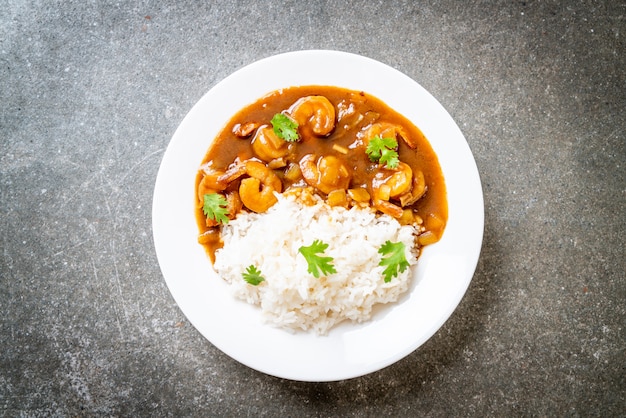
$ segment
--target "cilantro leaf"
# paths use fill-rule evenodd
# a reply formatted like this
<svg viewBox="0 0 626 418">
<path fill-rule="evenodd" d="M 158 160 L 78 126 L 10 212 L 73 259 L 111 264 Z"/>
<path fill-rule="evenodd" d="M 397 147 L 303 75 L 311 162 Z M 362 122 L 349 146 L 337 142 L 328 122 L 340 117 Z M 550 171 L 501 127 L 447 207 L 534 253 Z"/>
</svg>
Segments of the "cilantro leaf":
<svg viewBox="0 0 626 418">
<path fill-rule="evenodd" d="M 387 240 L 381 247 L 378 252 L 384 256 L 380 261 L 379 266 L 385 266 L 383 273 L 385 282 L 389 282 L 392 278 L 397 276 L 400 272 L 404 272 L 409 265 L 409 263 L 406 259 L 405 254 L 405 246 L 402 242 L 392 243 L 391 241 Z"/>
<path fill-rule="evenodd" d="M 293 142 L 297 141 L 299 137 L 298 132 L 298 123 L 286 115 L 281 113 L 276 113 L 271 121 L 273 128 L 274 133 L 280 138 L 284 140 L 289 142 Z"/>
<path fill-rule="evenodd" d="M 398 167 L 399 161 L 398 154 L 395 150 L 391 150 L 386 148 L 381 151 L 381 155 L 379 159 L 379 163 L 384 165 L 388 168 L 394 169 Z"/>
<path fill-rule="evenodd" d="M 397 141 L 392 138 L 382 138 L 377 135 L 369 141 L 368 146 L 367 144 L 366 152 L 372 161 L 376 162 L 381 156 L 381 150 L 386 149 L 395 149 L 397 146 Z"/>
<path fill-rule="evenodd" d="M 262 282 L 266 280 L 261 276 L 261 271 L 257 269 L 254 265 L 250 265 L 242 275 L 244 280 L 248 283 L 255 286 L 259 285 Z"/>
<path fill-rule="evenodd" d="M 319 278 L 321 274 L 326 274 L 337 273 L 332 263 L 333 259 L 332 257 L 324 257 L 317 254 L 322 253 L 328 248 L 329 245 L 319 240 L 315 240 L 310 246 L 301 246 L 298 251 L 304 256 L 308 264 L 308 270 L 315 278 Z"/>
<path fill-rule="evenodd" d="M 399 161 L 396 149 L 399 146 L 395 138 L 382 138 L 378 135 L 370 140 L 366 148 L 366 152 L 371 161 L 386 165 L 387 168 L 397 168 Z"/>
<path fill-rule="evenodd" d="M 223 195 L 216 193 L 204 194 L 203 212 L 208 218 L 220 223 L 228 224 L 228 217 L 227 219 L 228 212 L 227 205 L 228 205 L 227 201 Z"/>
</svg>

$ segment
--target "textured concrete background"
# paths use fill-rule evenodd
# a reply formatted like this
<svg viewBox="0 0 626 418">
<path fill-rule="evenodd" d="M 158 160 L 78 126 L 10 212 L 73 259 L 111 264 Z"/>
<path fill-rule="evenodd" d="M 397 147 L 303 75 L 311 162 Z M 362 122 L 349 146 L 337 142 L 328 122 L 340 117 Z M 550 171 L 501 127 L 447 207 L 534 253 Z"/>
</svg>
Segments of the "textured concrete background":
<svg viewBox="0 0 626 418">
<path fill-rule="evenodd" d="M 626 412 L 626 256 L 623 244 L 626 233 L 626 5 L 624 1 L 539 1 L 335 2 L 331 1 L 279 2 L 34 1 L 0 0 L 0 415 L 11 416 L 264 416 L 370 416 L 393 415 L 434 416 L 623 416 Z M 408 357 L 382 371 L 349 381 L 311 384 L 271 378 L 237 363 L 212 346 L 187 322 L 169 294 L 157 264 L 151 236 L 151 198 L 159 163 L 172 134 L 187 112 L 208 89 L 239 67 L 276 53 L 312 48 L 345 50 L 377 59 L 409 75 L 437 97 L 457 121 L 475 155 L 484 186 L 486 224 L 483 250 L 473 282 L 456 312 L 435 336 Z"/>
</svg>

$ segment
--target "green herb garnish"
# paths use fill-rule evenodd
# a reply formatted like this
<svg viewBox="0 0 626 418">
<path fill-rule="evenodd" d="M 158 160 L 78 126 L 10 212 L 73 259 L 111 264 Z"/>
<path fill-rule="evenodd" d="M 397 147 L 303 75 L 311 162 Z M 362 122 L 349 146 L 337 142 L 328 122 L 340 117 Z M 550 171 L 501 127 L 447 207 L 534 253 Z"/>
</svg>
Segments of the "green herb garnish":
<svg viewBox="0 0 626 418">
<path fill-rule="evenodd" d="M 396 139 L 392 138 L 382 138 L 377 135 L 369 141 L 366 150 L 368 156 L 372 162 L 377 162 L 384 165 L 388 168 L 392 169 L 397 168 L 399 161 L 398 154 L 396 150 L 398 146 Z"/>
<path fill-rule="evenodd" d="M 250 265 L 242 275 L 244 280 L 248 283 L 255 286 L 259 285 L 261 282 L 265 281 L 264 277 L 262 277 L 261 272 L 261 271 L 257 269 L 254 265 Z"/>
<path fill-rule="evenodd" d="M 272 127 L 273 125 L 273 130 L 278 137 L 288 142 L 293 142 L 297 141 L 299 137 L 298 130 L 298 123 L 286 115 L 281 113 L 276 113 L 271 121 Z"/>
<path fill-rule="evenodd" d="M 387 257 L 382 258 L 378 266 L 386 266 L 383 272 L 385 282 L 389 282 L 392 278 L 397 276 L 400 272 L 404 272 L 409 265 L 409 263 L 406 259 L 405 254 L 405 246 L 402 242 L 392 243 L 391 241 L 387 240 L 378 251 L 382 255 Z"/>
<path fill-rule="evenodd" d="M 304 256 L 308 264 L 308 270 L 315 278 L 319 278 L 321 274 L 326 274 L 337 273 L 332 263 L 333 259 L 332 257 L 324 257 L 317 254 L 322 253 L 328 248 L 328 244 L 316 239 L 310 246 L 301 246 L 298 251 Z"/>
<path fill-rule="evenodd" d="M 204 194 L 203 213 L 210 219 L 216 221 L 217 223 L 221 223 L 225 224 L 228 223 L 228 208 L 227 210 L 228 203 L 224 196 L 220 194 L 216 193 Z"/>
</svg>

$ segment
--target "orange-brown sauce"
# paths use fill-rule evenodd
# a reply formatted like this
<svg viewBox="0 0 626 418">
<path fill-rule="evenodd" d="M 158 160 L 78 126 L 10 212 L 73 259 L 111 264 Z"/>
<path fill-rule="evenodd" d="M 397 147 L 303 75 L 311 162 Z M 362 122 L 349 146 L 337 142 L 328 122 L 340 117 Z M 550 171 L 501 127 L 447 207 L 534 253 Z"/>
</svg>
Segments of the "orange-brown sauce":
<svg viewBox="0 0 626 418">
<path fill-rule="evenodd" d="M 298 99 L 308 96 L 325 96 L 335 108 L 335 125 L 331 133 L 323 137 L 315 135 L 307 124 L 299 126 L 300 140 L 288 145 L 288 153 L 272 172 L 281 179 L 283 191 L 291 188 L 308 186 L 301 176 L 296 178 L 286 173 L 307 154 L 336 157 L 350 172 L 349 188 L 363 188 L 373 195 L 372 179 L 381 168 L 380 164 L 371 161 L 367 154 L 362 139 L 363 133 L 370 125 L 378 123 L 390 123 L 401 127 L 415 147 L 411 148 L 401 137 L 397 139 L 399 160 L 410 166 L 414 174 L 421 171 L 425 181 L 426 191 L 420 199 L 402 209 L 410 209 L 419 223 L 417 230 L 430 236 L 422 245 L 437 241 L 442 235 L 448 215 L 445 183 L 437 157 L 422 132 L 407 119 L 376 98 L 366 93 L 331 86 L 304 86 L 283 89 L 270 93 L 236 113 L 219 133 L 203 159 L 203 168 L 198 171 L 196 182 L 197 192 L 206 174 L 206 167 L 223 173 L 245 160 L 259 159 L 251 144 L 255 134 L 255 129 L 247 137 L 236 130 L 247 124 L 257 127 L 269 124 L 275 114 L 287 112 Z M 197 195 L 196 216 L 200 235 L 199 239 L 213 260 L 215 250 L 221 246 L 218 227 L 211 226 L 202 210 L 202 189 Z M 229 183 L 220 193 L 236 192 L 244 175 Z M 390 198 L 389 202 L 399 206 L 398 199 Z M 326 194 L 317 190 L 319 195 L 326 199 Z M 274 166 L 265 160 L 264 164 Z"/>
</svg>

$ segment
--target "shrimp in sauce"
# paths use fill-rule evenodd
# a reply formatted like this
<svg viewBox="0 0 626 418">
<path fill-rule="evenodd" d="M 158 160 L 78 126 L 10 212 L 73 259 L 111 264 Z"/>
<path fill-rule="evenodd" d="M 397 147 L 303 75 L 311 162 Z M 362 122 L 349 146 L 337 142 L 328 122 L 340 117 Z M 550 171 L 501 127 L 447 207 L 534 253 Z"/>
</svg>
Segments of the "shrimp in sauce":
<svg viewBox="0 0 626 418">
<path fill-rule="evenodd" d="M 421 246 L 436 242 L 442 235 L 447 219 L 447 207 L 445 183 L 437 158 L 427 140 L 418 128 L 407 119 L 376 98 L 365 93 L 336 87 L 320 86 L 304 86 L 278 90 L 267 95 L 238 112 L 218 135 L 205 156 L 196 180 L 197 210 L 196 215 L 200 232 L 199 242 L 203 243 L 213 260 L 214 252 L 220 246 L 218 225 L 206 217 L 202 210 L 203 195 L 207 193 L 217 193 L 224 197 L 229 219 L 233 219 L 239 211 L 265 212 L 277 202 L 276 193 L 304 190 L 318 196 L 331 206 L 364 207 L 395 217 L 401 224 L 415 225 L 417 244 Z M 391 166 L 372 159 L 366 150 L 368 145 L 374 138 L 392 139 L 397 146 L 392 151 L 397 154 L 397 162 Z M 270 122 L 277 113 L 287 116 L 297 125 L 298 141 L 286 141 L 279 135 Z"/>
</svg>

